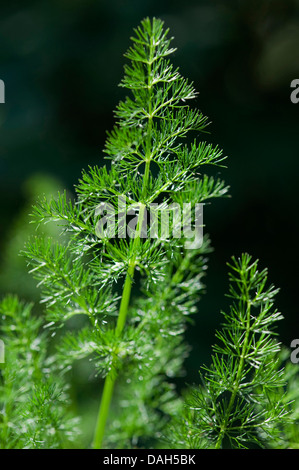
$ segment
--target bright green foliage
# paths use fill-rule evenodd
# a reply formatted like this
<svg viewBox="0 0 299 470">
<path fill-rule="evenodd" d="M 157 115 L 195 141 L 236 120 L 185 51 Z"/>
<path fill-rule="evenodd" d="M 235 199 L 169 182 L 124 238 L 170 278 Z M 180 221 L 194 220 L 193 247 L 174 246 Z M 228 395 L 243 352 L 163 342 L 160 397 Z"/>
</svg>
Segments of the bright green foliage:
<svg viewBox="0 0 299 470">
<path fill-rule="evenodd" d="M 111 160 L 111 168 L 105 165 L 84 171 L 76 189 L 76 201 L 69 201 L 63 193 L 52 199 L 42 198 L 34 208 L 33 221 L 39 223 L 55 222 L 62 225 L 62 234 L 59 242 L 36 237 L 27 244 L 25 253 L 33 274 L 39 283 L 50 327 L 67 327 L 69 318 L 80 315 L 86 319 L 82 330 L 66 332 L 58 348 L 61 361 L 66 365 L 77 359 L 90 356 L 94 361 L 96 371 L 106 378 L 94 445 L 101 447 L 110 401 L 114 399 L 115 419 L 111 416 L 109 432 L 105 433 L 106 445 L 120 445 L 129 446 L 154 440 L 164 422 L 177 410 L 178 401 L 170 379 L 180 373 L 187 348 L 182 342 L 188 315 L 193 313 L 202 287 L 201 280 L 206 267 L 205 255 L 209 250 L 207 239 L 199 248 L 190 251 L 185 248 L 185 238 L 160 237 L 150 238 L 150 229 L 146 222 L 149 205 L 155 202 L 160 210 L 172 203 L 178 204 L 182 211 L 184 203 L 203 203 L 209 199 L 226 195 L 227 189 L 223 182 L 200 174 L 204 165 L 222 165 L 224 157 L 218 148 L 198 139 L 198 133 L 206 130 L 207 120 L 201 112 L 188 106 L 189 101 L 197 96 L 195 89 L 171 64 L 168 57 L 175 49 L 170 47 L 171 40 L 161 21 L 145 19 L 135 32 L 131 47 L 125 55 L 129 61 L 121 85 L 131 93 L 116 109 L 116 125 L 108 135 L 105 151 L 107 158 Z M 102 201 L 110 205 L 118 217 L 116 227 L 122 238 L 112 237 L 108 228 L 100 238 L 97 229 L 99 220 L 98 209 Z M 125 233 L 120 221 L 123 215 L 119 205 L 120 199 L 135 208 L 136 220 L 134 238 Z M 170 223 L 170 234 L 181 229 L 175 216 Z M 120 411 L 126 406 L 130 418 L 125 420 Z M 190 130 L 194 132 L 191 143 L 185 139 Z M 195 223 L 195 215 L 188 214 L 191 221 Z M 112 217 L 108 213 L 107 218 L 111 223 Z"/>
<path fill-rule="evenodd" d="M 48 354 L 47 349 L 48 342 L 46 334 L 40 332 L 41 320 L 35 317 L 32 312 L 32 305 L 21 303 L 16 297 L 8 296 L 0 302 L 0 336 L 5 346 L 5 361 L 0 371 L 0 449 L 19 448 L 60 448 L 71 447 L 78 438 L 79 430 L 76 419 L 70 418 L 67 408 L 69 399 L 63 373 L 55 356 Z"/>
<path fill-rule="evenodd" d="M 182 404 L 171 381 L 176 376 L 181 376 L 183 372 L 184 361 L 189 351 L 183 340 L 187 316 L 196 311 L 196 302 L 203 287 L 202 282 L 206 260 L 198 250 L 189 250 L 184 257 L 180 256 L 172 263 L 165 264 L 163 281 L 150 290 L 143 290 L 143 295 L 136 299 L 129 314 L 128 323 L 133 355 L 131 360 L 134 367 L 126 367 L 122 375 L 122 384 L 118 394 L 119 406 L 116 410 L 109 429 L 109 442 L 112 447 L 124 448 L 134 446 L 147 447 L 159 442 L 170 417 L 179 414 L 182 409 Z M 208 245 L 204 249 L 208 251 Z"/>
<path fill-rule="evenodd" d="M 64 192 L 53 198 L 42 197 L 33 209 L 33 222 L 39 225 L 50 222 L 61 226 L 61 235 L 53 239 L 40 235 L 28 241 L 24 253 L 40 289 L 48 328 L 59 331 L 56 356 L 59 369 L 51 371 L 51 377 L 69 369 L 77 359 L 91 359 L 95 373 L 104 381 L 92 447 L 146 448 L 163 446 L 168 435 L 175 447 L 217 447 L 282 446 L 297 439 L 285 419 L 290 408 L 284 390 L 285 373 L 279 361 L 280 346 L 274 336 L 273 327 L 282 316 L 272 306 L 277 289 L 266 287 L 267 271 L 258 272 L 257 265 L 247 254 L 232 262 L 230 295 L 233 301 L 222 329 L 218 334 L 211 367 L 202 372 L 203 385 L 192 390 L 186 408 L 174 385 L 174 378 L 182 374 L 188 347 L 184 341 L 184 334 L 201 294 L 210 246 L 206 234 L 200 244 L 188 249 L 188 234 L 182 230 L 180 217 L 176 214 L 168 220 L 169 232 L 165 231 L 163 215 L 173 203 L 193 228 L 199 215 L 187 207 L 226 195 L 228 189 L 223 182 L 201 173 L 208 164 L 222 166 L 224 158 L 219 148 L 199 139 L 200 132 L 206 132 L 207 118 L 188 104 L 197 94 L 192 84 L 182 77 L 168 59 L 174 51 L 162 21 L 145 19 L 135 31 L 131 47 L 125 55 L 129 62 L 121 85 L 130 93 L 115 110 L 116 124 L 108 136 L 104 152 L 110 164 L 85 170 L 76 187 L 75 201 L 69 200 Z M 39 371 L 43 370 L 44 350 L 40 345 L 31 376 L 36 387 L 29 390 L 24 413 L 25 439 L 15 445 L 60 447 L 63 443 L 58 438 L 68 422 L 60 418 L 62 410 L 59 403 L 60 381 L 54 390 L 49 375 L 42 383 Z M 28 307 L 15 307 L 15 315 L 24 315 L 28 322 L 28 339 L 35 321 Z M 16 395 L 10 396 L 10 389 L 5 387 L 3 402 L 8 411 Z M 153 209 L 157 224 L 153 230 L 148 217 Z M 47 410 L 45 415 L 31 422 L 29 416 L 40 414 Z M 49 400 L 58 402 L 56 407 L 49 407 Z M 53 422 L 53 433 L 46 427 Z M 128 223 L 128 215 L 136 217 Z M 8 432 L 7 423 L 1 429 Z M 22 366 L 17 372 L 22 376 Z"/>
<path fill-rule="evenodd" d="M 281 364 L 279 353 L 281 348 L 275 337 L 274 327 L 277 321 L 281 320 L 282 316 L 274 307 L 273 301 L 277 291 L 273 286 L 266 287 L 267 271 L 258 271 L 257 261 L 253 261 L 249 255 L 245 254 L 239 259 L 233 258 L 231 263 L 229 297 L 233 300 L 228 313 L 223 313 L 225 321 L 221 330 L 216 333 L 218 342 L 213 348 L 212 363 L 210 367 L 204 367 L 201 376 L 203 385 L 194 388 L 188 400 L 184 419 L 176 429 L 175 445 L 194 448 L 250 447 L 255 444 L 262 447 L 285 446 L 288 441 L 283 430 L 287 426 L 289 406 L 286 400 L 283 387 L 286 381 L 285 371 Z"/>
</svg>

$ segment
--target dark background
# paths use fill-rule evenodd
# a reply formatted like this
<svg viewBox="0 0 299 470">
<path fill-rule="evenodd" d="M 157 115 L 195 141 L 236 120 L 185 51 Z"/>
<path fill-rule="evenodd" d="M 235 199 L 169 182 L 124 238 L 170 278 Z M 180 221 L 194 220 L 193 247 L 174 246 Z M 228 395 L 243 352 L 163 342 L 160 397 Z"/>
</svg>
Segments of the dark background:
<svg viewBox="0 0 299 470">
<path fill-rule="evenodd" d="M 32 200 L 41 192 L 62 187 L 71 190 L 84 168 L 91 164 L 101 164 L 106 132 L 113 126 L 113 110 L 125 92 L 117 86 L 123 75 L 124 53 L 129 46 L 133 28 L 146 16 L 160 17 L 170 29 L 177 50 L 172 59 L 183 75 L 193 81 L 200 94 L 196 104 L 211 120 L 209 140 L 220 145 L 228 157 L 226 169 L 220 174 L 231 187 L 231 198 L 214 201 L 204 212 L 205 231 L 210 233 L 214 249 L 206 278 L 207 292 L 200 305 L 195 327 L 188 332 L 188 341 L 192 344 L 193 352 L 186 364 L 188 382 L 196 380 L 199 367 L 209 358 L 215 330 L 221 320 L 220 309 L 227 305 L 224 295 L 227 290 L 227 262 L 231 256 L 245 251 L 260 259 L 261 267 L 268 267 L 270 280 L 281 289 L 276 305 L 286 317 L 280 324 L 280 338 L 287 347 L 299 334 L 298 319 L 298 197 L 299 143 L 298 138 L 299 106 L 290 101 L 290 82 L 299 76 L 299 0 L 226 0 L 179 1 L 175 0 L 109 1 L 71 0 L 23 1 L 1 2 L 0 13 L 0 77 L 6 84 L 6 103 L 0 106 L 0 174 L 1 232 L 0 236 L 1 292 L 17 292 L 27 299 L 36 296 L 24 266 L 15 253 L 28 231 L 26 216 Z"/>
</svg>

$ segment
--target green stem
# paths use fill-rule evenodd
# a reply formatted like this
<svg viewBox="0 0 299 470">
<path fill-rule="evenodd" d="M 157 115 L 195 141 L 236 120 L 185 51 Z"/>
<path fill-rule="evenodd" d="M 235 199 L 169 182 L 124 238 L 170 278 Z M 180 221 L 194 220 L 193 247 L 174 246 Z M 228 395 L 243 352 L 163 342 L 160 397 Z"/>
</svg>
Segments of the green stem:
<svg viewBox="0 0 299 470">
<path fill-rule="evenodd" d="M 107 376 L 105 380 L 101 401 L 97 422 L 93 445 L 93 448 L 97 449 L 101 449 L 105 430 L 105 427 L 107 419 L 113 392 L 115 380 L 116 376 L 112 376 L 111 371 Z"/>
<path fill-rule="evenodd" d="M 140 241 L 146 206 L 140 202 L 136 234 L 134 240 L 132 248 L 132 258 L 130 259 L 123 290 L 119 312 L 117 323 L 115 331 L 116 336 L 120 336 L 125 325 L 129 305 L 134 274 L 136 263 L 136 257 L 139 250 Z M 93 444 L 94 449 L 101 449 L 103 440 L 104 433 L 116 378 L 116 374 L 112 367 L 105 380 L 96 426 Z M 148 185 L 150 174 L 150 165 L 152 157 L 151 144 L 152 122 L 152 111 L 151 102 L 152 88 L 151 65 L 148 63 L 148 86 L 149 94 L 148 98 L 149 114 L 147 129 L 146 149 L 145 158 L 145 166 L 142 189 L 142 196 L 145 196 Z M 150 50 L 150 60 L 152 59 L 153 51 L 153 46 L 151 41 Z"/>
<path fill-rule="evenodd" d="M 96 426 L 93 445 L 94 449 L 101 449 L 109 410 L 114 388 L 116 377 L 115 371 L 111 369 L 105 379 L 103 391 Z M 128 269 L 122 295 L 118 319 L 115 331 L 116 335 L 120 335 L 124 327 L 129 303 L 134 272 L 135 264 L 131 263 Z"/>
<path fill-rule="evenodd" d="M 221 426 L 221 430 L 216 443 L 215 448 L 220 450 L 224 436 L 227 429 L 228 423 L 230 416 L 231 411 L 234 404 L 237 393 L 240 385 L 245 359 L 246 353 L 248 346 L 250 330 L 250 318 L 251 304 L 249 298 L 249 294 L 250 293 L 246 292 L 247 299 L 246 314 L 247 312 L 246 319 L 246 331 L 239 364 L 238 367 L 236 377 L 234 384 L 233 391 L 225 414 L 225 418 Z"/>
<path fill-rule="evenodd" d="M 133 255 L 129 263 L 123 290 L 118 318 L 115 331 L 116 336 L 120 336 L 125 325 L 129 304 L 136 262 L 136 256 L 140 242 L 140 238 L 144 216 L 145 210 L 145 206 L 141 203 L 138 219 L 136 235 L 134 239 L 133 248 L 132 247 Z M 102 446 L 103 438 L 109 410 L 114 388 L 116 378 L 116 374 L 112 367 L 105 380 L 99 411 L 96 426 L 93 445 L 94 449 L 100 449 Z"/>
</svg>

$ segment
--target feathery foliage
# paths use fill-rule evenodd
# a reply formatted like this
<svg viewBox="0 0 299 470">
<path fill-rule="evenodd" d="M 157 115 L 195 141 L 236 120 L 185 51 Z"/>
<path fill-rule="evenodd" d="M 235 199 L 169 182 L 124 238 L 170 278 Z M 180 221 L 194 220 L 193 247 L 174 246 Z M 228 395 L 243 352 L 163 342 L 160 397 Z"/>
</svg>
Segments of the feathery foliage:
<svg viewBox="0 0 299 470">
<path fill-rule="evenodd" d="M 208 120 L 199 110 L 189 105 L 198 93 L 171 63 L 169 57 L 175 50 L 161 20 L 146 18 L 134 32 L 131 46 L 125 55 L 128 62 L 121 85 L 129 94 L 115 109 L 115 126 L 108 134 L 104 152 L 107 163 L 83 171 L 72 199 L 60 192 L 56 197 L 41 197 L 33 208 L 32 220 L 39 228 L 38 235 L 28 241 L 23 253 L 40 290 L 48 329 L 59 332 L 51 374 L 40 372 L 50 368 L 44 346 L 39 346 L 38 357 L 33 354 L 25 367 L 18 370 L 18 389 L 3 387 L 4 419 L 1 429 L 4 444 L 11 438 L 11 446 L 62 447 L 62 433 L 71 438 L 59 402 L 64 385 L 56 380 L 78 360 L 90 360 L 94 366 L 94 373 L 103 387 L 92 446 L 113 448 L 158 447 L 171 428 L 174 446 L 201 447 L 245 447 L 252 442 L 262 445 L 279 442 L 289 406 L 283 393 L 283 369 L 279 368 L 277 356 L 280 348 L 274 337 L 272 327 L 282 316 L 273 309 L 274 287 L 266 288 L 267 273 L 258 271 L 256 263 L 246 254 L 232 263 L 230 295 L 234 300 L 222 330 L 217 333 L 219 344 L 215 346 L 211 367 L 202 374 L 203 386 L 194 389 L 186 408 L 174 385 L 174 379 L 183 373 L 185 359 L 189 351 L 183 336 L 204 288 L 203 279 L 207 266 L 207 256 L 211 249 L 208 237 L 200 234 L 202 206 L 212 199 L 225 196 L 228 190 L 224 182 L 204 173 L 206 166 L 224 166 L 223 151 L 198 137 L 207 131 Z M 14 305 L 14 318 L 24 317 L 28 323 L 28 333 L 23 333 L 27 346 L 33 344 L 40 324 L 30 313 L 30 306 L 21 306 L 10 298 L 2 308 L 9 302 Z M 24 400 L 27 404 L 12 403 L 22 387 L 23 372 L 32 366 L 31 378 L 36 387 L 25 388 Z M 61 234 L 53 238 L 42 236 L 41 227 L 48 222 L 60 226 Z M 21 437 L 13 435 L 14 422 L 23 415 L 25 429 Z M 4 382 L 15 383 L 3 374 Z M 28 417 L 38 415 L 33 424 Z M 46 336 L 38 336 L 42 345 Z M 52 421 L 53 431 L 47 427 Z M 50 401 L 58 404 L 51 408 Z"/>
<path fill-rule="evenodd" d="M 182 216 L 184 224 L 195 226 L 198 217 L 187 204 L 203 203 L 209 199 L 225 195 L 228 189 L 223 182 L 207 176 L 199 177 L 203 165 L 222 165 L 224 158 L 221 150 L 204 141 L 198 141 L 198 133 L 204 131 L 208 123 L 206 117 L 187 103 L 198 95 L 192 84 L 180 75 L 167 58 L 175 49 L 170 47 L 171 39 L 160 20 L 146 18 L 135 31 L 131 46 L 125 55 L 131 64 L 125 66 L 125 75 L 120 85 L 129 91 L 130 95 L 118 105 L 115 112 L 116 124 L 108 136 L 104 151 L 111 165 L 91 168 L 84 172 L 76 188 L 75 201 L 68 200 L 65 193 L 51 199 L 43 198 L 34 206 L 33 221 L 39 223 L 55 222 L 62 225 L 62 233 L 59 241 L 37 237 L 27 243 L 25 252 L 28 262 L 41 290 L 49 327 L 61 327 L 65 332 L 60 342 L 58 354 L 63 364 L 69 365 L 77 358 L 92 357 L 97 373 L 106 378 L 95 436 L 94 447 L 102 446 L 109 407 L 116 381 L 119 399 L 115 406 L 124 407 L 123 402 L 130 403 L 130 420 L 124 428 L 124 421 L 119 419 L 111 420 L 111 433 L 107 433 L 107 443 L 123 442 L 127 446 L 154 436 L 173 408 L 172 404 L 178 401 L 169 379 L 180 373 L 186 353 L 183 337 L 188 315 L 192 314 L 202 288 L 201 279 L 206 267 L 205 255 L 209 250 L 208 240 L 202 241 L 192 250 L 185 249 L 188 232 L 183 230 L 181 217 L 175 214 L 165 226 L 162 215 L 172 203 Z M 81 331 L 66 331 L 69 318 L 79 315 L 87 318 Z M 154 236 L 148 219 L 151 209 L 159 228 Z M 194 131 L 194 139 L 188 144 L 186 138 L 189 131 Z M 141 294 L 132 300 L 132 287 Z M 136 215 L 128 224 L 127 215 Z M 105 219 L 101 216 L 105 207 Z"/>
<path fill-rule="evenodd" d="M 238 259 L 232 258 L 229 276 L 230 281 L 229 296 L 232 300 L 229 312 L 223 313 L 225 321 L 221 330 L 216 333 L 217 343 L 213 348 L 212 364 L 201 371 L 202 386 L 194 387 L 186 405 L 185 417 L 177 428 L 175 444 L 190 447 L 207 448 L 246 448 L 256 445 L 260 447 L 280 446 L 284 439 L 282 430 L 288 421 L 289 405 L 285 399 L 284 387 L 285 383 L 285 373 L 280 360 L 280 345 L 276 338 L 274 329 L 276 322 L 282 319 L 282 315 L 274 308 L 274 300 L 277 290 L 273 286 L 267 287 L 267 270 L 259 271 L 257 263 L 247 253 Z"/>
<path fill-rule="evenodd" d="M 19 448 L 59 448 L 72 447 L 79 437 L 78 419 L 72 418 L 66 406 L 69 401 L 67 385 L 62 371 L 55 355 L 48 353 L 48 341 L 45 332 L 40 333 L 41 320 L 32 314 L 32 305 L 20 302 L 16 296 L 7 296 L 0 302 L 0 334 L 5 346 L 5 361 L 0 371 L 0 449 Z"/>
</svg>

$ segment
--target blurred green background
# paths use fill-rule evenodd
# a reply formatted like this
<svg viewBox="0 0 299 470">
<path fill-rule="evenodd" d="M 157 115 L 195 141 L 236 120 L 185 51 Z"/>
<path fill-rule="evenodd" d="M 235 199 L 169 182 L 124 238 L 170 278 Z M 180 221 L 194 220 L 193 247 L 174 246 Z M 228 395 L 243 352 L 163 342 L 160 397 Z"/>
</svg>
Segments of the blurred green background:
<svg viewBox="0 0 299 470">
<path fill-rule="evenodd" d="M 209 359 L 215 330 L 221 321 L 220 309 L 228 305 L 224 295 L 227 290 L 227 262 L 231 256 L 246 251 L 260 259 L 261 267 L 268 267 L 270 280 L 281 289 L 276 303 L 286 319 L 280 324 L 280 338 L 287 347 L 299 335 L 298 314 L 298 246 L 299 104 L 292 104 L 290 82 L 299 76 L 299 0 L 215 0 L 179 1 L 175 0 L 111 1 L 80 0 L 13 1 L 0 3 L 0 77 L 6 84 L 6 103 L 0 105 L 0 189 L 1 211 L 0 256 L 0 293 L 14 292 L 25 298 L 38 300 L 38 294 L 30 277 L 26 272 L 25 261 L 16 254 L 32 229 L 27 224 L 31 204 L 39 193 L 56 193 L 57 188 L 67 188 L 71 193 L 82 169 L 91 164 L 101 164 L 106 132 L 113 126 L 113 110 L 125 92 L 117 86 L 123 76 L 124 54 L 129 45 L 132 31 L 145 16 L 161 17 L 175 38 L 174 44 L 178 49 L 172 59 L 183 75 L 193 81 L 200 94 L 196 104 L 211 120 L 209 140 L 220 145 L 228 157 L 226 169 L 219 173 L 231 187 L 231 198 L 213 202 L 204 212 L 205 231 L 210 234 L 215 252 L 211 255 L 208 274 L 206 279 L 207 291 L 200 304 L 195 326 L 188 333 L 188 340 L 194 350 L 186 364 L 186 382 L 197 381 L 198 368 Z M 90 372 L 81 367 L 77 372 L 83 384 Z"/>
</svg>

